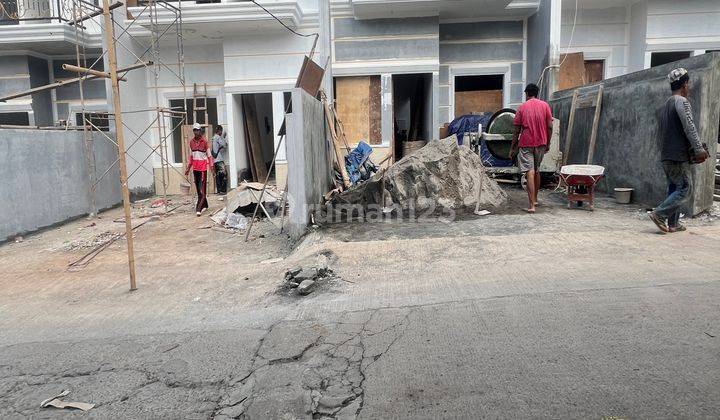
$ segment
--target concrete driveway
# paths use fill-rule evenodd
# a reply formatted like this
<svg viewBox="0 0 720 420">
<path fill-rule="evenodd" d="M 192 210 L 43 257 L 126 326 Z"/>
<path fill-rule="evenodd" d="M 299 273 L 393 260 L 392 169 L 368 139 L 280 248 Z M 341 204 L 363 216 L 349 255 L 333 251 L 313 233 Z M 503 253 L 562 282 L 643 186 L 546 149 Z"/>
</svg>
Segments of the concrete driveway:
<svg viewBox="0 0 720 420">
<path fill-rule="evenodd" d="M 33 236 L 22 243 L 3 245 L 0 260 L 7 269 L 1 279 L 0 415 L 4 418 L 43 417 L 140 418 L 529 418 L 716 418 L 720 410 L 720 226 L 713 216 L 688 221 L 688 232 L 659 236 L 641 210 L 600 203 L 596 212 L 569 211 L 548 196 L 538 215 L 502 214 L 444 222 L 333 225 L 310 235 L 296 250 L 287 249 L 266 224 L 262 238 L 247 244 L 235 236 L 202 228 L 206 222 L 184 212 L 148 225 L 136 238 L 140 256 L 140 290 L 127 293 L 122 246 L 111 247 L 83 271 L 67 272 L 65 264 L 77 254 L 48 247 L 85 222 Z M 312 260 L 319 254 L 327 255 L 340 278 L 305 298 L 277 292 L 285 269 Z M 41 401 L 67 388 L 72 392 L 64 400 L 97 404 L 87 412 L 38 407 Z"/>
</svg>

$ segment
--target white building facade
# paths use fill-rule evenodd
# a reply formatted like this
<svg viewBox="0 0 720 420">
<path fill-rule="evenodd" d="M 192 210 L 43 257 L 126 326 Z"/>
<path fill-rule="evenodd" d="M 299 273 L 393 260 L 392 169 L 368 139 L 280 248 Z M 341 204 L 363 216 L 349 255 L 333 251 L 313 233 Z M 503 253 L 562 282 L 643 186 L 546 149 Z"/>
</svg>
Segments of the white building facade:
<svg viewBox="0 0 720 420">
<path fill-rule="evenodd" d="M 401 157 L 399 138 L 429 140 L 438 137 L 438 127 L 464 113 L 517 107 L 523 100 L 523 86 L 540 81 L 551 91 L 557 83 L 557 66 L 564 54 L 581 52 L 589 70 L 592 66 L 596 77 L 608 78 L 709 51 L 720 50 L 720 2 L 713 0 L 523 0 L 389 0 L 313 0 L 279 1 L 264 0 L 258 2 L 291 29 L 302 34 L 319 34 L 313 59 L 327 70 L 324 88 L 335 100 L 351 144 L 363 139 L 372 145 L 376 162 L 391 153 L 395 159 Z M 156 84 L 152 71 L 140 69 L 130 73 L 122 87 L 123 111 L 168 107 L 183 107 L 183 97 L 191 97 L 194 84 L 208 96 L 209 124 L 223 124 L 230 143 L 229 162 L 232 186 L 250 176 L 246 135 L 248 105 L 252 105 L 262 143 L 262 159 L 268 163 L 279 140 L 277 133 L 303 60 L 313 46 L 314 36 L 300 37 L 280 25 L 269 13 L 250 2 L 223 1 L 216 3 L 182 1 L 185 88 L 171 72 L 161 72 Z M 91 20 L 81 32 L 57 17 L 71 17 L 71 0 L 2 0 L 4 9 L 27 19 L 13 20 L 6 13 L 0 21 L 0 94 L 5 95 L 75 76 L 62 70 L 62 63 L 74 63 L 76 49 L 82 50 L 89 64 L 104 51 L 99 19 Z M 80 120 L 80 86 L 74 85 L 0 103 L 0 125 L 36 125 L 77 124 Z M 118 50 L 119 66 L 133 63 L 147 48 L 152 21 L 141 13 L 145 4 L 132 3 L 115 11 L 115 18 L 129 28 Z M 158 144 L 159 134 L 151 129 L 128 150 L 132 189 L 151 192 L 159 179 L 160 158 L 151 149 Z M 96 113 L 109 112 L 107 81 L 85 81 L 82 92 L 86 111 Z M 167 159 L 181 171 L 183 134 L 178 130 L 167 143 Z M 172 39 L 161 44 L 162 63 L 172 68 L 179 67 L 176 45 Z M 153 123 L 150 114 L 131 113 L 125 118 L 128 127 L 143 127 Z M 283 185 L 286 156 L 282 147 L 277 158 L 276 182 Z M 174 15 L 158 7 L 158 24 L 170 24 Z M 172 170 L 168 185 L 176 187 L 182 179 Z M 126 138 L 140 134 L 126 129 Z M 126 13 L 141 17 L 133 23 Z M 166 126 L 171 127 L 174 121 L 168 116 Z M 103 69 L 102 58 L 95 68 Z"/>
</svg>

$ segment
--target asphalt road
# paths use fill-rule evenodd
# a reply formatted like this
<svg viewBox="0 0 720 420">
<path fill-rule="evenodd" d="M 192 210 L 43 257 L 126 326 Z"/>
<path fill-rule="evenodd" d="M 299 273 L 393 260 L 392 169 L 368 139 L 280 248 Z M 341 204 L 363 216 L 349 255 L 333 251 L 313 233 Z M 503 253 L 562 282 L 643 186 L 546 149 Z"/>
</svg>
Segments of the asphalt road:
<svg viewBox="0 0 720 420">
<path fill-rule="evenodd" d="M 287 260 L 294 263 L 322 252 L 332 256 L 334 268 L 343 279 L 305 298 L 290 298 L 273 293 L 282 278 L 267 279 L 267 294 L 262 300 L 233 307 L 233 296 L 195 302 L 167 301 L 167 309 L 159 310 L 152 296 L 134 298 L 128 317 L 96 301 L 65 306 L 68 322 L 53 330 L 54 312 L 3 323 L 8 338 L 0 349 L 0 418 L 325 418 L 717 418 L 720 413 L 720 269 L 720 226 L 693 220 L 688 233 L 662 236 L 654 233 L 648 221 L 632 213 L 601 209 L 593 213 L 549 210 L 534 216 L 497 216 L 490 224 L 482 219 L 459 221 L 443 230 L 436 225 L 383 227 L 371 239 L 361 226 L 327 231 L 311 239 Z M 39 402 L 65 389 L 72 391 L 64 400 L 95 403 L 89 412 L 39 408 Z M 22 312 L 5 302 L 0 307 L 4 317 Z"/>
</svg>

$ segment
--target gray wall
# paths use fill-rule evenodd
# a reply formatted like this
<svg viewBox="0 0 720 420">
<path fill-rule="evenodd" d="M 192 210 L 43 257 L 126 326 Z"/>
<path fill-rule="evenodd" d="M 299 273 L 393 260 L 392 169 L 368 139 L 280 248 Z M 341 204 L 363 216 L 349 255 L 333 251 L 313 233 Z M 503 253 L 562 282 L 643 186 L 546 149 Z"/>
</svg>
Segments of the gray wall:
<svg viewBox="0 0 720 420">
<path fill-rule="evenodd" d="M 85 100 L 102 99 L 106 98 L 105 79 L 95 79 L 83 81 L 83 95 Z M 56 89 L 56 96 L 58 101 L 80 101 L 80 96 L 79 83 L 73 83 Z M 62 69 L 62 64 L 71 64 L 76 65 L 76 59 L 53 60 L 53 72 L 55 80 L 62 80 L 77 77 L 77 73 L 69 72 Z M 90 68 L 104 72 L 104 61 L 101 60 Z M 89 66 L 95 62 L 96 57 L 88 57 L 86 65 Z M 66 114 L 59 114 L 59 118 L 65 118 Z"/>
<path fill-rule="evenodd" d="M 357 20 L 349 18 L 337 18 L 333 20 L 334 57 L 337 62 L 350 61 L 366 61 L 396 59 L 435 59 L 438 55 L 438 17 L 431 17 L 396 19 L 383 19 Z"/>
<path fill-rule="evenodd" d="M 46 90 L 32 95 L 32 107 L 35 119 L 35 125 L 40 126 L 53 126 L 53 121 L 52 100 L 50 90 Z M 49 69 L 47 60 L 37 58 L 32 56 L 28 58 L 28 65 L 30 77 L 30 83 L 32 88 L 46 85 L 50 83 L 49 73 Z"/>
<path fill-rule="evenodd" d="M 537 83 L 543 71 L 549 64 L 551 13 L 552 1 L 562 1 L 560 0 L 541 0 L 538 12 L 527 19 L 527 83 Z M 542 89 L 541 96 L 547 98 L 548 76 L 549 69 L 545 74 Z"/>
<path fill-rule="evenodd" d="M 20 92 L 30 89 L 30 76 L 28 66 L 28 56 L 22 55 L 10 55 L 6 56 L 0 56 L 0 96 L 3 96 Z M 7 111 L 3 111 L 2 103 L 0 106 L 0 112 L 29 112 L 29 118 L 32 123 L 33 110 L 31 105 L 15 105 L 5 108 Z"/>
<path fill-rule="evenodd" d="M 287 133 L 286 141 L 288 169 L 289 219 L 290 234 L 292 238 L 296 239 L 303 235 L 314 205 L 322 205 L 324 201 L 323 196 L 329 189 L 332 172 L 331 156 L 326 135 L 324 113 L 322 103 L 318 101 L 301 89 L 297 88 L 292 90 L 292 113 L 286 115 Z"/>
<path fill-rule="evenodd" d="M 0 178 L 7 181 L 0 184 L 0 195 L 5 198 L 0 201 L 0 241 L 87 214 L 90 207 L 89 185 L 86 161 L 84 156 L 83 133 L 78 131 L 15 129 L 0 129 L 5 154 L 16 158 L 5 159 L 0 167 Z M 96 202 L 99 210 L 118 204 L 121 200 L 118 168 L 116 164 L 99 184 L 96 193 Z M 117 148 L 99 133 L 93 133 L 97 178 L 101 175 L 117 157 Z"/>
<path fill-rule="evenodd" d="M 30 88 L 30 79 L 28 69 L 28 56 L 0 56 L 0 95 L 7 95 L 23 91 Z"/>
<path fill-rule="evenodd" d="M 515 108 L 523 101 L 522 92 L 524 78 L 523 71 L 524 21 L 494 21 L 459 23 L 442 23 L 439 30 L 440 48 L 439 60 L 440 64 L 438 81 L 439 85 L 438 100 L 439 118 L 441 123 L 448 122 L 452 119 L 450 112 L 454 99 L 454 93 L 452 87 L 452 75 L 451 66 L 475 63 L 488 63 L 497 62 L 510 63 L 509 97 L 507 105 Z M 496 41 L 503 38 L 502 42 Z"/>
<path fill-rule="evenodd" d="M 652 208 L 665 198 L 666 183 L 660 160 L 659 113 L 665 102 L 671 94 L 666 76 L 673 68 L 681 66 L 687 69 L 691 76 L 690 100 L 701 140 L 706 143 L 711 151 L 716 150 L 720 120 L 720 108 L 717 103 L 720 96 L 720 53 L 712 53 L 602 81 L 604 88 L 602 108 L 593 163 L 606 167 L 606 175 L 610 191 L 616 187 L 634 187 L 633 200 Z M 684 213 L 695 215 L 711 207 L 714 181 L 714 159 L 710 158 L 704 165 L 693 165 L 693 178 L 695 186 L 692 201 Z M 568 163 L 585 163 L 593 117 L 592 109 L 582 109 L 576 115 Z M 561 150 L 564 150 L 572 93 L 572 89 L 554 93 L 551 103 L 553 113 L 561 122 Z M 595 90 L 597 85 L 581 88 L 580 92 Z"/>
</svg>

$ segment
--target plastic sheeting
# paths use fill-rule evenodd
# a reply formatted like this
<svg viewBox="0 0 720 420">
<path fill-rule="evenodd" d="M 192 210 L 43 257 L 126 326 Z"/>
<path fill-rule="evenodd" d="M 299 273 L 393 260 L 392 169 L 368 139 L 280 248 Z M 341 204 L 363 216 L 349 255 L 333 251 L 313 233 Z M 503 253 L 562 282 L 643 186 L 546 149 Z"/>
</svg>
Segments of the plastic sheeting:
<svg viewBox="0 0 720 420">
<path fill-rule="evenodd" d="M 448 135 L 456 135 L 458 140 L 458 144 L 462 146 L 464 134 L 470 132 L 477 133 L 479 125 L 482 124 L 483 132 L 486 132 L 488 125 L 493 113 L 488 112 L 480 114 L 474 114 L 462 116 L 457 118 L 450 123 L 448 127 Z M 509 159 L 503 159 L 493 156 L 488 149 L 485 140 L 482 140 L 480 145 L 479 152 L 483 165 L 489 167 L 509 167 L 513 165 L 513 161 Z"/>
<path fill-rule="evenodd" d="M 352 184 L 356 183 L 360 180 L 366 180 L 377 170 L 369 159 L 373 149 L 364 141 L 360 141 L 355 149 L 349 152 L 345 159 L 345 164 L 349 179 Z"/>
</svg>

